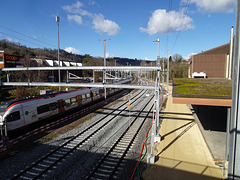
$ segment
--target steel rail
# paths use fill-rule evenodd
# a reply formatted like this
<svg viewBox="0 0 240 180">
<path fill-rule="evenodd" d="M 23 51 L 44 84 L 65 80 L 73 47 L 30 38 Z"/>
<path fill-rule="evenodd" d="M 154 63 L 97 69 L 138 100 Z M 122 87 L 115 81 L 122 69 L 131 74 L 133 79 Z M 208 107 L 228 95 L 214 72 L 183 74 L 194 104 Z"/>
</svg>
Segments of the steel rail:
<svg viewBox="0 0 240 180">
<path fill-rule="evenodd" d="M 98 179 L 99 177 L 100 176 L 96 175 L 97 171 L 101 168 L 102 165 L 109 156 L 114 150 L 122 139 L 124 139 L 127 133 L 129 133 L 133 129 L 133 125 L 139 117 L 144 110 L 149 104 L 152 100 L 154 96 L 150 98 L 150 99 L 145 105 L 142 109 L 134 119 L 131 123 L 131 126 L 126 129 L 114 144 L 110 149 L 102 158 L 99 162 L 91 172 L 86 178 L 87 179 Z M 143 125 L 145 121 L 149 114 L 150 113 L 152 112 L 152 109 L 154 105 L 152 105 L 144 119 L 140 124 L 137 128 L 137 131 L 135 128 L 135 131 L 132 137 L 132 138 L 125 149 L 124 149 L 120 158 L 118 158 L 118 161 L 116 165 L 114 166 L 112 163 L 112 170 L 107 176 L 107 173 L 104 174 L 105 177 L 104 178 L 108 179 L 112 179 L 115 173 L 126 155 L 134 141 L 136 137 Z M 101 180 L 101 177 L 100 178 Z"/>
<path fill-rule="evenodd" d="M 89 106 L 85 107 L 82 109 L 70 115 L 57 120 L 44 125 L 33 130 L 20 135 L 13 138 L 10 138 L 9 145 L 10 147 L 15 145 L 25 140 L 33 135 L 35 135 L 44 131 L 50 128 L 52 128 L 58 125 L 67 121 L 70 121 L 74 119 L 82 117 L 85 115 L 102 106 L 103 103 L 104 105 L 104 100 L 101 101 L 96 104 L 93 104 Z M 111 100 L 117 97 L 120 97 L 119 94 L 118 94 L 114 95 L 107 99 L 111 101 L 113 101 Z M 122 95 L 126 93 L 128 91 L 122 91 L 120 94 L 120 95 Z"/>
<path fill-rule="evenodd" d="M 33 179 L 37 179 L 43 175 L 54 166 L 59 162 L 62 160 L 74 150 L 89 139 L 91 137 L 101 129 L 107 125 L 109 123 L 122 112 L 124 112 L 127 107 L 126 107 L 118 112 L 116 115 L 92 132 L 79 142 L 78 143 L 76 146 L 71 149 L 70 148 L 66 149 L 65 146 L 66 146 L 79 137 L 85 133 L 86 133 L 96 126 L 106 118 L 122 107 L 127 103 L 125 102 L 118 107 L 118 108 L 113 110 L 108 114 L 106 115 L 96 122 L 95 122 L 87 128 L 82 131 L 75 136 L 70 139 L 54 150 L 50 152 L 46 155 L 41 158 L 35 162 L 30 166 L 23 170 L 18 174 L 14 175 L 12 179 L 20 179 L 21 177 L 23 178 L 26 176 L 22 176 L 28 173 L 35 177 L 30 178 Z M 56 157 L 53 155 L 58 152 L 56 151 L 61 151 L 61 148 L 63 151 L 64 149 L 66 153 L 61 155 L 61 156 L 45 168 L 46 169 L 41 169 L 41 172 L 35 174 L 30 171 L 34 169 L 34 168 L 37 169 L 36 167 L 41 163 L 48 159 L 48 158 L 52 156 Z M 138 95 L 142 96 L 141 92 L 131 98 L 133 99 L 135 98 L 132 103 L 134 103 L 139 99 Z"/>
</svg>

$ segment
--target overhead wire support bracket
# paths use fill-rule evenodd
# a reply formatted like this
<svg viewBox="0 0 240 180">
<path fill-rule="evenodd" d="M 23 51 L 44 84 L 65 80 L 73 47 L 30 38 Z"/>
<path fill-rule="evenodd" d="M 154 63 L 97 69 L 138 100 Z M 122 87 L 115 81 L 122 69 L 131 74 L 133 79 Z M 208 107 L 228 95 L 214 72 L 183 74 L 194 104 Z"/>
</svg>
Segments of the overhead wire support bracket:
<svg viewBox="0 0 240 180">
<path fill-rule="evenodd" d="M 107 67 L 101 66 L 74 66 L 64 67 L 60 66 L 62 67 L 26 67 L 8 68 L 2 68 L 2 71 L 26 71 L 31 70 L 29 71 L 42 70 L 59 70 L 57 69 L 64 70 L 92 70 L 105 71 L 103 70 L 110 71 L 117 71 L 115 70 L 127 71 L 131 70 L 132 71 L 140 71 L 138 70 L 147 71 L 154 71 L 161 70 L 161 67 L 153 66 L 105 66 Z"/>
</svg>

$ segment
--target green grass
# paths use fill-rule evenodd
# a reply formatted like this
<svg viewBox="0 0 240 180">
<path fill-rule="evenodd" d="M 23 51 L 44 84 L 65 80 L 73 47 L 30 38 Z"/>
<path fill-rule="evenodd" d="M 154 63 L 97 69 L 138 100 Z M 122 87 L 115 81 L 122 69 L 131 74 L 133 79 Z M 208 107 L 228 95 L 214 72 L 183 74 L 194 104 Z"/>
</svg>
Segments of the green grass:
<svg viewBox="0 0 240 180">
<path fill-rule="evenodd" d="M 232 94 L 232 81 L 227 79 L 207 79 L 209 78 L 204 79 L 196 78 L 198 79 L 182 78 L 177 78 L 175 79 L 174 80 L 175 86 L 173 90 L 173 95 L 176 97 L 190 97 L 209 98 L 223 98 L 230 99 Z"/>
</svg>

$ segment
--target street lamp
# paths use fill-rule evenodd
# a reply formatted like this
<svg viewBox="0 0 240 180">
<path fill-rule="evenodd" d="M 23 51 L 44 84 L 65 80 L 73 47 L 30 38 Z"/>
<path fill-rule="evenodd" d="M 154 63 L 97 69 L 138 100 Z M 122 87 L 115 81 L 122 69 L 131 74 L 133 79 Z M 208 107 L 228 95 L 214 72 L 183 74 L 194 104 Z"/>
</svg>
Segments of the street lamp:
<svg viewBox="0 0 240 180">
<path fill-rule="evenodd" d="M 159 136 L 158 132 L 159 134 L 159 107 L 160 101 L 159 103 L 160 93 L 160 71 L 158 68 L 157 72 L 156 85 L 157 90 L 156 88 L 156 108 L 157 106 L 156 111 L 156 131 L 154 132 L 156 136 Z M 158 52 L 157 61 L 157 65 L 160 66 L 160 57 L 159 52 L 160 54 L 160 48 L 159 44 L 160 40 L 158 39 L 153 41 L 154 42 L 158 42 Z"/>
<path fill-rule="evenodd" d="M 170 59 L 169 52 L 169 48 L 168 51 L 168 55 L 167 59 L 168 57 L 167 62 L 167 95 L 169 95 L 169 57 Z"/>
<path fill-rule="evenodd" d="M 59 53 L 60 48 L 59 43 L 59 25 L 60 19 L 58 15 L 56 16 L 57 28 L 57 32 L 58 46 L 58 62 L 59 70 L 58 68 L 59 80 L 59 91 L 61 91 L 61 87 L 60 84 L 61 80 L 60 73 L 60 60 L 59 55 L 60 51 Z"/>
<path fill-rule="evenodd" d="M 152 128 L 151 145 L 151 155 L 150 153 L 147 157 L 147 162 L 151 164 L 154 164 L 155 160 L 155 154 L 154 156 L 153 151 L 154 143 L 155 141 L 160 142 L 161 139 L 159 133 L 159 114 L 160 96 L 160 89 L 161 91 L 160 84 L 160 67 L 159 44 L 160 40 L 158 39 L 153 41 L 154 42 L 158 42 L 158 51 L 157 62 L 157 66 L 159 66 L 159 68 L 157 70 L 156 84 L 155 89 L 155 97 L 154 108 L 154 112 L 153 112 L 155 115 L 153 119 Z"/>
<path fill-rule="evenodd" d="M 99 39 L 99 41 L 103 41 L 104 43 L 104 66 L 106 66 L 106 40 L 111 40 L 109 39 Z M 103 84 L 106 83 L 106 71 L 104 68 L 103 73 Z M 106 87 L 104 87 L 105 101 L 106 99 Z"/>
<path fill-rule="evenodd" d="M 160 39 L 156 39 L 158 40 L 153 40 L 153 42 L 158 42 L 158 53 L 157 60 L 159 60 L 159 62 L 158 62 L 160 66 L 160 47 L 159 42 L 160 44 Z"/>
</svg>

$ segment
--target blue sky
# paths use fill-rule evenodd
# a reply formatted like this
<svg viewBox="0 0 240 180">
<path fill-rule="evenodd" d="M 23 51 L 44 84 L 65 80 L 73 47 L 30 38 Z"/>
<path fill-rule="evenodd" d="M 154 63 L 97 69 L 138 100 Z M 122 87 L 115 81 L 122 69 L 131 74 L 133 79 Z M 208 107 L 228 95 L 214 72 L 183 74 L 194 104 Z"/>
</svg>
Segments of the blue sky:
<svg viewBox="0 0 240 180">
<path fill-rule="evenodd" d="M 106 43 L 106 50 L 108 58 L 114 56 L 140 59 L 155 60 L 158 52 L 158 45 L 153 40 L 160 39 L 160 57 L 166 57 L 168 48 L 171 54 L 179 54 L 186 58 L 193 53 L 197 53 L 228 43 L 230 39 L 230 32 L 231 26 L 235 26 L 236 12 L 236 0 L 149 0 L 82 0 L 78 1 L 72 0 L 43 0 L 39 1 L 27 0 L 9 0 L 7 1 L 1 1 L 1 7 L 0 26 L 0 39 L 7 39 L 10 41 L 20 43 L 28 47 L 39 48 L 57 48 L 57 29 L 55 16 L 58 14 L 60 18 L 60 48 L 79 54 L 89 54 L 96 57 L 103 57 L 103 42 L 98 39 L 111 38 Z"/>
</svg>

